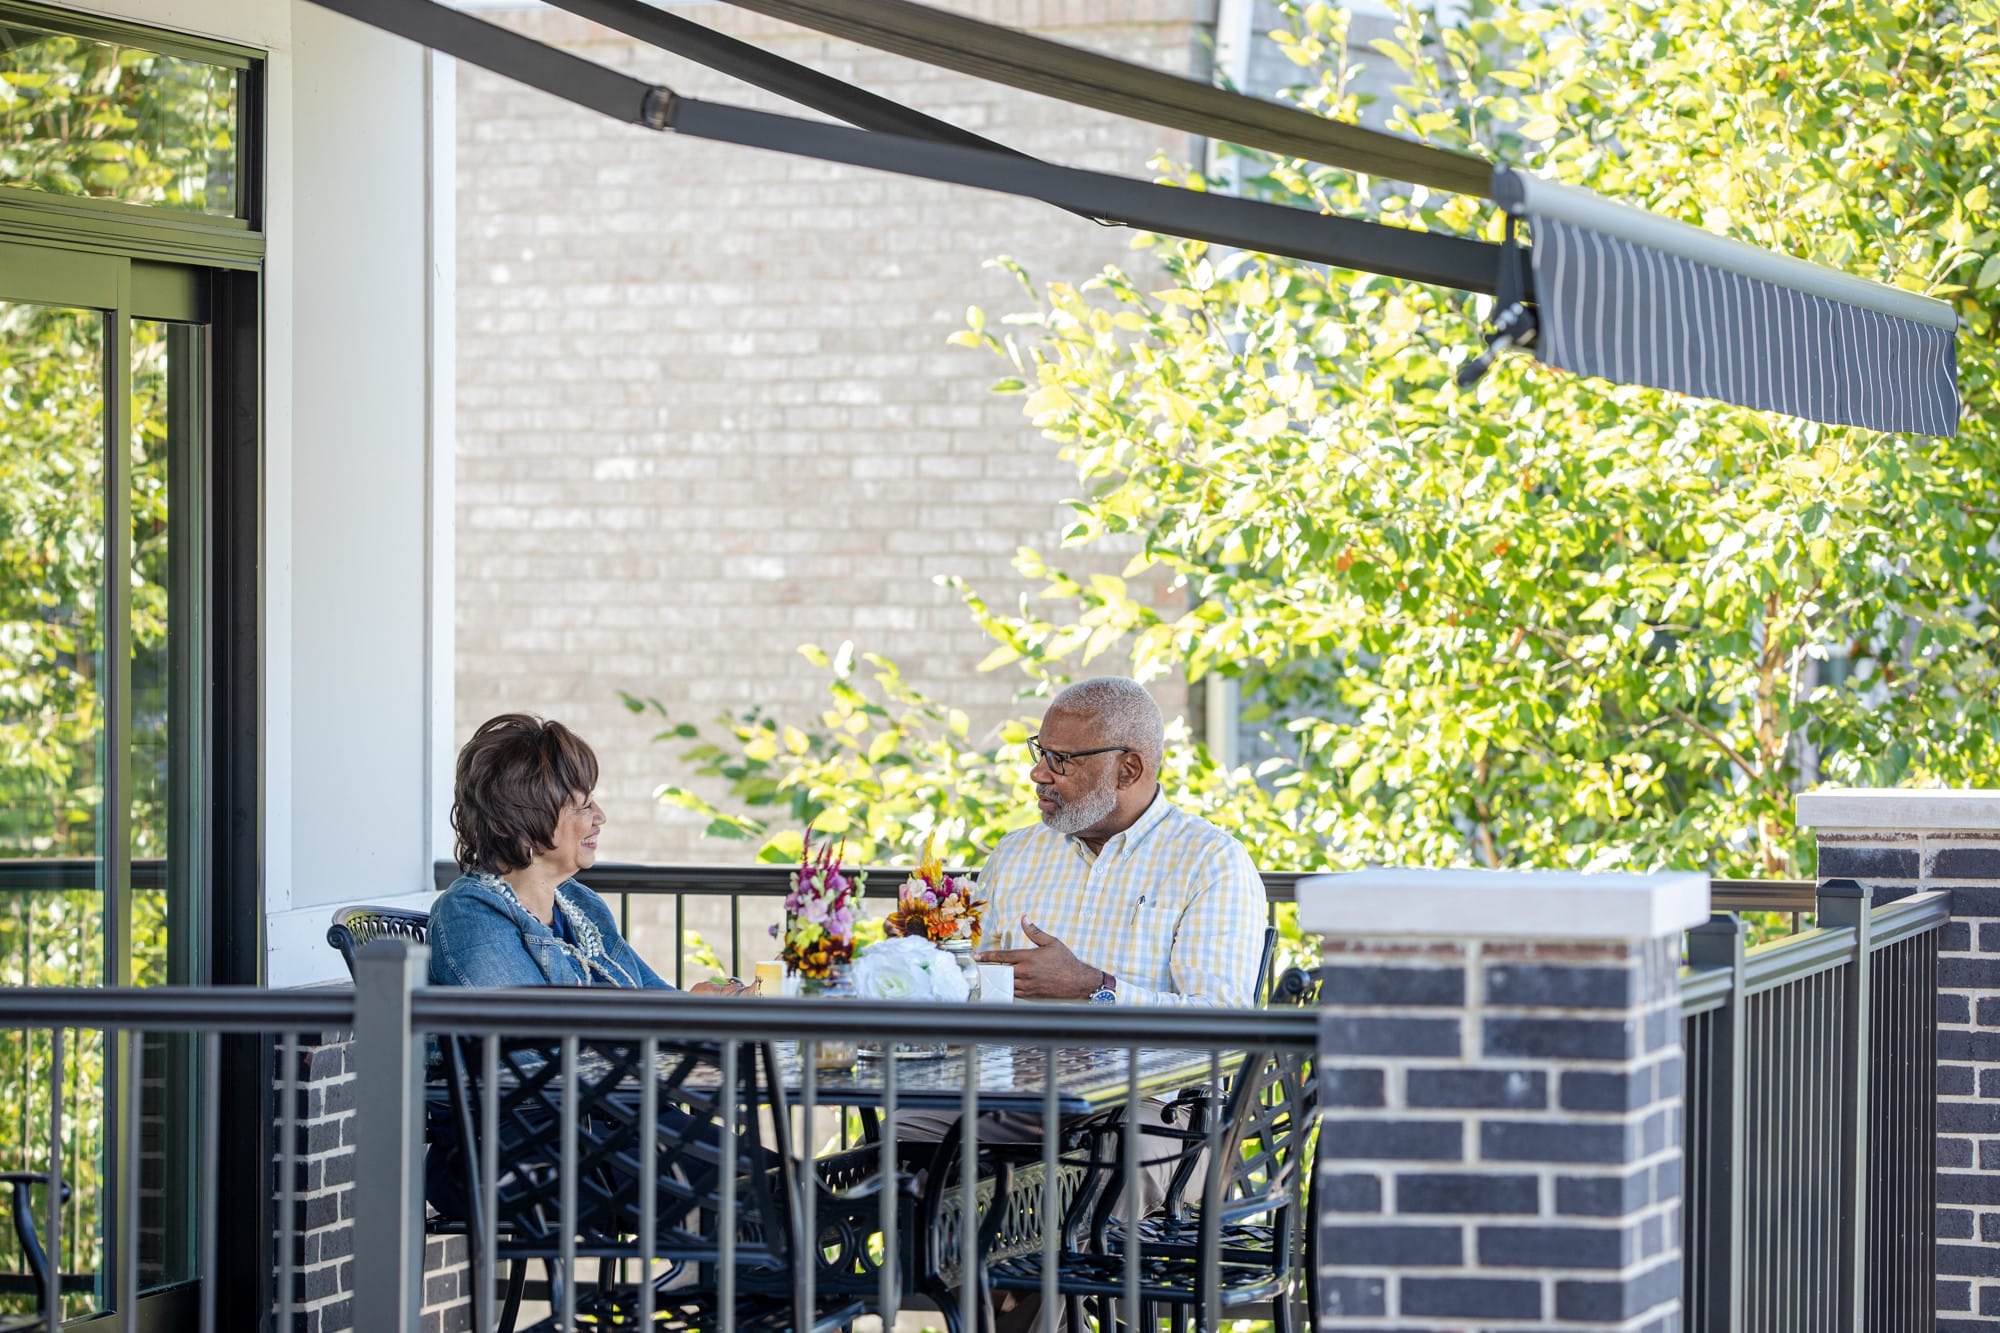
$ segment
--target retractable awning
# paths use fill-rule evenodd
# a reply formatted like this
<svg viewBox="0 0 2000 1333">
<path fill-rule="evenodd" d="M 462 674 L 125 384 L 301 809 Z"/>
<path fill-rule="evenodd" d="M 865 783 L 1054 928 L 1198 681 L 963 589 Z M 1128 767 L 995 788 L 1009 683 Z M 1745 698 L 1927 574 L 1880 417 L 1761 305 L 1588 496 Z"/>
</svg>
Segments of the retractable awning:
<svg viewBox="0 0 2000 1333">
<path fill-rule="evenodd" d="M 1494 173 L 1494 199 L 1530 226 L 1536 332 L 1531 348 L 1548 365 L 1620 383 L 1641 384 L 1822 422 L 1941 436 L 1955 435 L 1960 406 L 1955 363 L 1957 316 L 1949 304 L 1726 238 L 1570 187 L 1502 168 Z"/>
<path fill-rule="evenodd" d="M 1952 435 L 1958 414 L 1954 315 L 1946 304 L 1770 252 L 1488 164 L 1475 155 L 1424 145 L 907 0 L 727 0 L 736 6 L 969 75 L 1193 134 L 1390 179 L 1499 200 L 1509 211 L 1508 243 L 1500 245 L 1049 164 L 636 0 L 549 0 L 553 4 L 845 122 L 839 125 L 684 97 L 428 0 L 314 0 L 320 5 L 637 126 L 1038 199 L 1096 221 L 1496 296 L 1493 344 L 1465 378 L 1475 378 L 1498 350 L 1520 346 L 1560 369 L 1814 419 L 1886 430 Z M 1523 221 L 1529 246 L 1515 243 Z"/>
</svg>

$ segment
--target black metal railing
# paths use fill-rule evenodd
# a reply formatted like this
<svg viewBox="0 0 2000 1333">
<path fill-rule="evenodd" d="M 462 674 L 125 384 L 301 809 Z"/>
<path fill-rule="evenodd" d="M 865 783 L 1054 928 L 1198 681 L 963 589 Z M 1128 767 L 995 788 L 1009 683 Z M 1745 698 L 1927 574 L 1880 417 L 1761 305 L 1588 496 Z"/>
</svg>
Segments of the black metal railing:
<svg viewBox="0 0 2000 1333">
<path fill-rule="evenodd" d="M 732 1331 L 758 1299 L 790 1308 L 771 1317 L 799 1329 L 875 1313 L 890 1325 L 905 1303 L 936 1307 L 952 1330 L 981 1328 L 991 1283 L 1039 1291 L 1047 1309 L 1080 1289 L 1103 1299 L 1201 1308 L 1205 1328 L 1252 1301 L 1304 1300 L 1306 1140 L 1314 1124 L 1306 1071 L 1318 1038 L 1311 1009 L 1106 1011 L 1097 1009 L 669 996 L 601 991 L 481 991 L 420 987 L 422 946 L 385 939 L 357 955 L 357 1118 L 366 1129 L 355 1179 L 382 1211 L 357 1218 L 357 1267 L 372 1274 L 410 1273 L 419 1183 L 398 1171 L 421 1111 L 408 1074 L 427 1039 L 455 1061 L 450 1101 L 468 1142 L 478 1329 L 492 1328 L 497 1257 L 526 1254 L 556 1262 L 552 1316 L 562 1328 L 615 1304 L 645 1327 L 668 1301 L 710 1301 L 712 1326 Z M 1206 1182 L 1173 1176 L 1158 1188 L 1231 1201 L 1231 1217 L 1257 1219 L 1256 1191 L 1270 1190 L 1265 1231 L 1237 1220 L 1225 1236 L 1216 1209 L 1181 1209 L 1179 1234 L 1124 1226 L 1117 1201 L 1141 1198 L 1139 1172 L 1148 1159 L 1206 1174 Z M 375 1280 L 355 1298 L 357 1327 L 408 1327 L 419 1288 Z M 816 1112 L 834 1108 L 864 1112 L 869 1142 L 852 1150 L 819 1155 L 811 1145 L 831 1137 Z M 698 1142 L 721 1156 L 712 1199 L 672 1166 Z M 778 1264 L 770 1250 L 776 1226 L 813 1238 L 809 1262 Z M 1171 1094 L 1182 1112 L 1162 1129 L 1141 1120 L 1144 1099 Z M 794 1173 L 793 1188 L 758 1191 L 761 1161 Z M 681 1286 L 656 1286 L 644 1276 L 658 1261 L 681 1264 Z M 711 1217 L 713 1235 L 670 1234 L 669 1218 Z M 591 1281 L 576 1266 L 589 1257 L 632 1264 Z M 622 1194 L 603 1182 L 606 1162 L 626 1163 Z M 929 1111 L 951 1124 L 941 1135 L 904 1116 Z M 876 1060 L 850 1052 L 858 1033 L 884 1051 Z M 913 1047 L 929 1056 L 906 1064 L 895 1052 Z M 1262 1259 L 1268 1282 L 1242 1280 Z M 974 1240 L 986 1263 L 966 1265 Z"/>
<path fill-rule="evenodd" d="M 105 1109 L 137 1126 L 144 1118 L 136 1093 L 164 1036 L 192 1049 L 201 1182 L 188 1214 L 198 1233 L 185 1323 L 208 1333 L 218 1327 L 215 1286 L 220 1042 L 249 1037 L 277 1056 L 272 1269 L 281 1325 L 309 1312 L 302 1241 L 329 1203 L 306 1195 L 305 1155 L 328 1127 L 304 1120 L 321 1099 L 303 1084 L 301 1054 L 331 1034 L 353 1033 L 355 1328 L 415 1331 L 425 1283 L 424 1139 L 456 1106 L 483 1124 L 536 1125 L 539 1142 L 472 1135 L 482 1209 L 450 1231 L 474 1240 L 477 1329 L 498 1326 L 497 1266 L 537 1247 L 528 1222 L 539 1216 L 551 1317 L 576 1328 L 578 1311 L 622 1300 L 624 1312 L 690 1299 L 687 1285 L 632 1280 L 646 1256 L 686 1261 L 668 1235 L 688 1213 L 641 1189 L 616 1227 L 590 1222 L 591 1200 L 603 1203 L 607 1166 L 629 1147 L 592 1138 L 614 1121 L 634 1127 L 637 1144 L 689 1103 L 688 1089 L 636 1076 L 573 1098 L 563 1091 L 532 1105 L 510 1101 L 539 1065 L 558 1089 L 583 1089 L 608 1060 L 626 1059 L 629 1075 L 696 1054 L 732 1076 L 769 1064 L 754 1096 L 719 1112 L 732 1127 L 786 1120 L 772 1164 L 792 1173 L 796 1236 L 819 1240 L 760 1293 L 749 1250 L 770 1232 L 753 1217 L 754 1160 L 723 1166 L 724 1212 L 705 1274 L 720 1287 L 714 1328 L 735 1327 L 734 1302 L 760 1296 L 797 1310 L 894 1312 L 906 1303 L 939 1309 L 950 1329 L 976 1329 L 998 1272 L 965 1261 L 975 1251 L 1024 1273 L 1040 1262 L 1045 1296 L 1068 1290 L 1081 1232 L 1113 1237 L 1109 1299 L 1158 1299 L 1163 1271 L 1178 1266 L 1209 1318 L 1268 1314 L 1272 1300 L 1305 1301 L 1305 1138 L 1315 1122 L 1303 1088 L 1317 1033 L 1311 1009 L 1106 1011 L 1093 1009 L 699 997 L 584 990 L 478 991 L 421 988 L 422 946 L 382 941 L 358 957 L 354 991 L 224 988 L 47 988 L 0 991 L 0 1028 L 51 1035 L 48 1180 L 66 1178 L 62 1052 L 101 1032 L 119 1082 Z M 1265 1247 L 1276 1284 L 1251 1304 L 1193 1274 L 1196 1251 L 1242 1266 L 1242 1225 L 1130 1236 L 1085 1206 L 1120 1192 L 1135 1198 L 1140 1161 L 1157 1152 L 1155 1129 L 1121 1110 L 1169 1093 L 1177 1097 L 1181 1149 L 1203 1150 L 1221 1180 L 1225 1162 L 1271 1173 L 1285 1221 Z M 16 1325 L 53 1331 L 90 1314 L 121 1330 L 152 1326 L 139 1256 L 142 1209 L 127 1195 L 105 1201 L 103 1231 L 87 1256 L 52 1247 L 40 1315 Z M 944 1058 L 821 1070 L 819 1047 L 854 1042 L 858 1032 L 880 1044 L 954 1047 Z M 1221 1101 L 1251 1065 L 1245 1044 L 1293 1080 L 1262 1112 Z M 118 1136 L 123 1156 L 95 1184 L 110 1196 L 140 1188 L 140 1144 L 158 1129 Z M 901 1113 L 929 1108 L 969 1128 L 919 1151 Z M 829 1111 L 861 1109 L 871 1129 L 865 1147 L 833 1152 Z M 985 1112 L 1031 1121 L 1032 1132 L 984 1145 Z M 75 1202 L 56 1190 L 38 1221 L 54 1237 Z M 1293 1139 L 1283 1151 L 1245 1151 L 1245 1129 Z M 53 1275 L 79 1266 L 96 1271 L 79 1297 Z M 460 1054 L 455 1095 L 445 1057 L 425 1068 L 425 1049 Z M 1255 1179 L 1222 1186 L 1239 1214 Z M 683 1179 L 661 1156 L 637 1178 Z M 518 1198 L 523 1181 L 544 1192 L 525 1212 Z M 1198 1198 L 1215 1179 L 1174 1184 Z"/>
<path fill-rule="evenodd" d="M 771 956 L 767 933 L 788 890 L 792 866 L 779 864 L 701 865 L 606 862 L 592 867 L 583 878 L 595 892 L 614 901 L 622 934 L 631 937 L 633 900 L 671 900 L 673 939 L 685 943 L 693 933 L 708 942 L 708 932 L 724 930 L 728 942 L 714 951 L 731 975 L 744 976 L 757 959 Z M 1714 880 L 1711 886 L 1714 911 L 1787 914 L 1794 934 L 1800 929 L 1802 916 L 1814 910 L 1815 881 L 1780 880 Z M 1281 905 L 1295 903 L 1297 883 L 1322 871 L 1261 871 L 1267 904 L 1267 927 L 1279 924 Z M 909 867 L 866 867 L 869 882 L 877 893 L 890 893 L 909 873 Z M 461 873 L 454 862 L 440 861 L 433 866 L 436 888 L 443 890 Z M 684 947 L 675 949 L 672 978 L 677 987 L 686 985 L 688 952 Z M 745 935 L 745 903 L 756 916 Z"/>
<path fill-rule="evenodd" d="M 60 1330 L 67 1317 L 99 1316 L 91 1325 L 130 1330 L 190 1319 L 207 1333 L 217 1327 L 216 1243 L 221 1042 L 245 1037 L 271 1043 L 283 1054 L 300 1050 L 303 1036 L 352 1027 L 356 998 L 347 992 L 167 986 L 143 988 L 0 988 L 0 1028 L 43 1038 L 36 1088 L 9 1086 L 7 1095 L 19 1103 L 38 1093 L 47 1128 L 45 1150 L 25 1165 L 40 1178 L 41 1205 L 33 1217 L 12 1219 L 19 1249 L 36 1252 L 41 1270 L 32 1319 L 0 1317 L 0 1327 Z M 283 1155 L 278 1165 L 279 1233 L 272 1238 L 281 1291 L 291 1289 L 299 1212 L 298 1126 L 302 1098 L 296 1059 L 282 1061 L 277 1113 Z M 194 1198 L 161 1200 L 161 1176 L 141 1160 L 189 1127 L 196 1160 L 210 1167 L 187 1172 Z M 190 1219 L 195 1233 L 185 1269 L 173 1272 L 148 1258 L 161 1239 L 141 1233 L 149 1211 L 157 1217 L 162 1207 Z M 64 1150 L 78 1117 L 109 1118 L 104 1161 L 70 1161 Z M 101 1100 L 81 1108 L 64 1097 L 70 1065 L 89 1057 L 93 1080 L 102 1079 Z M 184 1077 L 194 1090 L 183 1109 L 149 1105 L 141 1095 L 149 1085 Z M 100 1221 L 80 1242 L 64 1246 L 69 1211 L 87 1205 Z M 70 1183 L 90 1188 L 102 1198 L 71 1197 Z M 191 1116 L 191 1127 L 168 1123 Z"/>
<path fill-rule="evenodd" d="M 160 1059 L 159 1037 L 178 1033 L 191 1061 L 203 1161 L 215 1161 L 218 1042 L 251 1033 L 279 1056 L 276 1268 L 281 1302 L 299 1299 L 301 1043 L 351 1028 L 362 1097 L 357 1236 L 371 1254 L 394 1239 L 400 1267 L 368 1266 L 367 1302 L 422 1290 L 420 1160 L 423 1119 L 441 1095 L 421 1066 L 425 1042 L 460 1043 L 467 1114 L 508 1092 L 495 1073 L 516 1042 L 542 1042 L 567 1084 L 590 1062 L 624 1054 L 644 1070 L 688 1038 L 727 1058 L 734 1076 L 775 1050 L 792 1081 L 771 1093 L 788 1108 L 803 1236 L 845 1228 L 845 1258 L 795 1267 L 797 1309 L 813 1310 L 830 1291 L 891 1317 L 904 1301 L 939 1306 L 953 1326 L 971 1327 L 986 1293 L 963 1270 L 970 1244 L 1048 1277 L 1089 1244 L 1043 1221 L 1075 1204 L 1092 1143 L 1126 1174 L 1138 1161 L 1136 1119 L 1092 1139 L 1075 1125 L 1090 1108 L 1132 1103 L 1159 1078 L 1204 1089 L 1226 1085 L 1250 1040 L 1274 1057 L 1309 1060 L 1316 1039 L 1310 1010 L 1105 1012 L 1086 1007 L 885 1005 L 576 991 L 481 992 L 423 989 L 410 952 L 398 946 L 399 974 L 347 992 L 185 988 L 0 990 L 0 1028 L 48 1034 L 49 1179 L 63 1179 L 63 1052 L 100 1033 L 111 1079 L 105 1113 L 138 1123 L 138 1090 Z M 1739 920 L 1725 911 L 1689 934 L 1684 974 L 1684 1297 L 1688 1328 L 1744 1331 L 1850 1326 L 1872 1333 L 1927 1333 L 1931 1329 L 1936 953 L 1950 897 L 1926 893 L 1870 909 L 1859 887 L 1841 880 L 1806 898 L 1796 884 L 1717 884 L 1715 905 L 1812 915 L 1817 928 L 1753 949 Z M 107 1202 L 92 1299 L 130 1328 L 140 1316 L 140 1133 L 117 1133 L 104 1175 Z M 608 893 L 778 899 L 790 868 L 603 867 L 590 879 Z M 586 1295 L 574 1279 L 584 1230 L 575 1227 L 579 1109 L 549 1102 L 557 1149 L 553 1260 L 573 1280 L 549 1287 L 557 1303 Z M 884 1043 L 942 1043 L 974 1054 L 927 1068 L 885 1060 L 873 1086 L 818 1069 L 816 1046 L 853 1040 L 858 1031 Z M 975 1125 L 973 1138 L 923 1192 L 897 1114 L 922 1101 Z M 1087 1098 L 1051 1079 L 1032 1090 L 974 1077 L 991 1056 L 1001 1077 L 1061 1064 L 1063 1052 L 1084 1052 L 1114 1067 Z M 1010 1104 L 1044 1128 L 1029 1151 L 980 1146 L 978 1111 Z M 488 1203 L 480 1226 L 480 1329 L 492 1328 L 495 1263 L 520 1236 L 502 1236 L 498 1205 Z M 1148 1241 L 1115 1250 L 1097 1274 L 1112 1296 L 1153 1281 Z M 198 1274 L 215 1273 L 215 1172 L 200 1172 Z M 650 1252 L 669 1213 L 642 1191 L 635 1245 Z M 55 1252 L 44 1280 L 45 1328 L 57 1328 L 66 1258 Z M 497 1149 L 483 1149 L 474 1195 L 499 1189 Z M 64 1234 L 61 1191 L 47 1193 L 40 1212 L 48 1235 Z M 851 1209 L 882 1193 L 895 1200 L 859 1232 Z M 1265 876 L 1273 903 L 1289 900 L 1301 875 Z M 416 1327 L 385 1303 L 360 1327 Z M 1190 1051 L 1188 1068 L 1162 1072 L 1148 1052 Z M 199 1328 L 215 1328 L 213 1283 L 202 1281 Z M 665 1102 L 642 1100 L 615 1112 L 656 1122 Z M 1228 1123 L 1213 1115 L 1201 1122 L 1204 1145 Z M 838 1132 L 815 1133 L 837 1106 Z M 841 1135 L 863 1121 L 858 1148 Z"/>
<path fill-rule="evenodd" d="M 1685 1319 L 1689 1328 L 1768 1333 L 1811 1328 L 1850 1328 L 1872 1333 L 1925 1333 L 1932 1328 L 1936 962 L 1940 931 L 1950 915 L 1949 893 L 1926 893 L 1870 909 L 1865 892 L 1850 880 L 1821 885 L 1813 905 L 1817 928 L 1758 948 L 1746 948 L 1741 921 L 1725 912 L 1688 934 L 1689 967 L 1682 976 L 1685 1071 L 1683 1241 Z"/>
</svg>

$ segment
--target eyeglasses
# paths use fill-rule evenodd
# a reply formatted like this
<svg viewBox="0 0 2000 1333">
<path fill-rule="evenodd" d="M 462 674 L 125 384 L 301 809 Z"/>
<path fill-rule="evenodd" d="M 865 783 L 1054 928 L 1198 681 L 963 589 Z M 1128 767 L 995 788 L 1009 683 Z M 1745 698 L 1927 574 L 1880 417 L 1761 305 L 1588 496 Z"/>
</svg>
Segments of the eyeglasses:
<svg viewBox="0 0 2000 1333">
<path fill-rule="evenodd" d="M 1047 749 L 1037 737 L 1028 739 L 1027 744 L 1031 755 L 1038 764 L 1046 764 L 1056 776 L 1066 775 L 1068 763 L 1081 758 L 1106 753 L 1132 753 L 1131 747 L 1109 746 L 1073 752 L 1064 752 Z"/>
</svg>

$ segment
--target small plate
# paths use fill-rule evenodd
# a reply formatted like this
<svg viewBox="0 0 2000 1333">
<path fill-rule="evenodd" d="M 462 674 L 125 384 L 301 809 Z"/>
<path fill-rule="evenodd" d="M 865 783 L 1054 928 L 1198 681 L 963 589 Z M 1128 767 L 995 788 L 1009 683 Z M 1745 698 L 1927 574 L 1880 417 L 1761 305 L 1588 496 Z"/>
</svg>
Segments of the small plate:
<svg viewBox="0 0 2000 1333">
<path fill-rule="evenodd" d="M 898 1042 L 889 1044 L 893 1047 L 893 1058 L 899 1061 L 935 1060 L 949 1058 L 961 1052 L 944 1044 Z M 880 1060 L 890 1057 L 882 1043 L 864 1043 L 859 1046 L 858 1053 L 860 1060 Z"/>
</svg>

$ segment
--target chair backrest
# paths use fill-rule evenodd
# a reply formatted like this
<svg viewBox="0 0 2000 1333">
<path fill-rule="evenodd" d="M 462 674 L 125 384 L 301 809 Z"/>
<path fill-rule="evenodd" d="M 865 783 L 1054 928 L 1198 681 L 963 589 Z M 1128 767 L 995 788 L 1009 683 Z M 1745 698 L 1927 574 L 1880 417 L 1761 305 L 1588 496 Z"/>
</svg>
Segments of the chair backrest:
<svg viewBox="0 0 2000 1333">
<path fill-rule="evenodd" d="M 356 906 L 338 909 L 326 934 L 328 943 L 339 950 L 352 977 L 356 949 L 374 939 L 391 936 L 407 938 L 421 943 L 426 940 L 430 916 L 428 912 L 373 906 Z"/>
<path fill-rule="evenodd" d="M 1317 1114 L 1317 1088 L 1308 1057 L 1300 1054 L 1253 1050 L 1247 1053 L 1241 1072 L 1231 1083 L 1222 1112 L 1227 1130 L 1225 1197 L 1235 1202 L 1225 1213 L 1244 1210 L 1243 1200 L 1289 1197 L 1294 1190 Z M 1316 1001 L 1320 981 L 1316 974 L 1293 966 L 1280 976 L 1272 990 L 1271 1003 L 1304 1007 Z"/>
<path fill-rule="evenodd" d="M 1264 931 L 1252 997 L 1252 1004 L 1265 1003 L 1269 988 L 1271 969 L 1274 961 L 1279 932 L 1276 926 L 1270 926 Z"/>
</svg>

